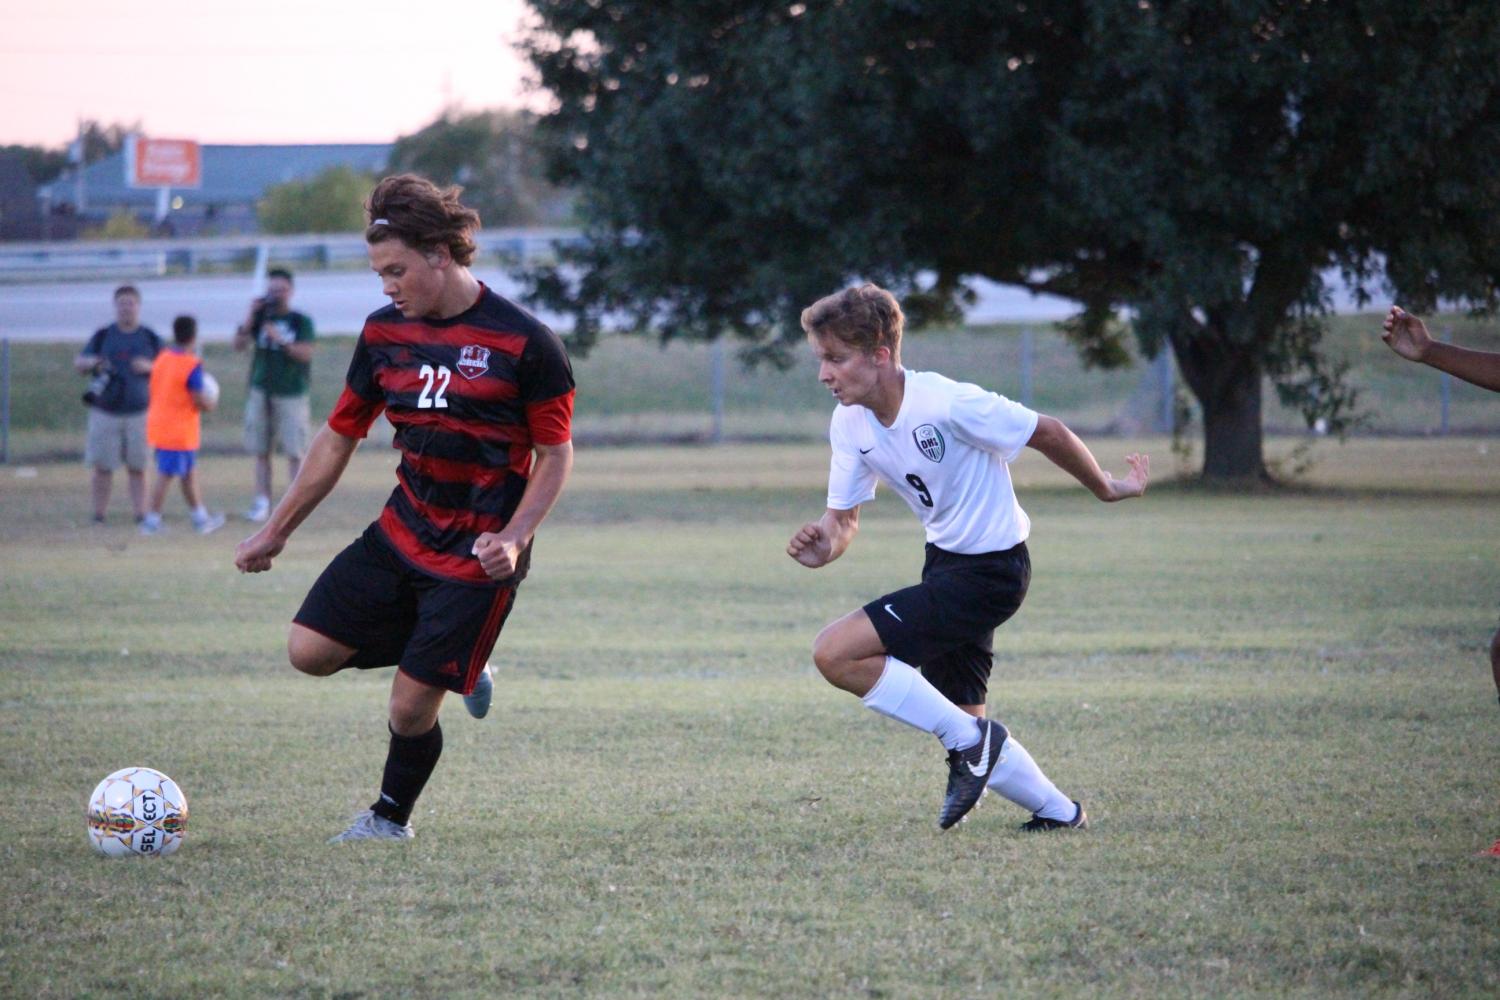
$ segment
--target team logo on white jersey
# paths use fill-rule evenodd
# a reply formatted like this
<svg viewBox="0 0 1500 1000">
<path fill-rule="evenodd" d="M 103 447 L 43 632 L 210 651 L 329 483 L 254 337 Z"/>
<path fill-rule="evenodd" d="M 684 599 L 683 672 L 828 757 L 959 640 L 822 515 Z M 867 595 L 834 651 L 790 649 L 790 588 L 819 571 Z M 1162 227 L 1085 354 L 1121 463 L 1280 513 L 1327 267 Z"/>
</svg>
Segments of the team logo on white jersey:
<svg viewBox="0 0 1500 1000">
<path fill-rule="evenodd" d="M 939 430 L 933 424 L 925 424 L 916 428 L 913 432 L 913 437 L 918 448 L 925 457 L 936 463 L 941 462 L 945 452 L 945 442 Z"/>
<path fill-rule="evenodd" d="M 479 345 L 467 345 L 461 349 L 460 355 L 456 366 L 460 373 L 472 380 L 486 373 L 489 369 L 489 363 L 490 349 Z"/>
</svg>

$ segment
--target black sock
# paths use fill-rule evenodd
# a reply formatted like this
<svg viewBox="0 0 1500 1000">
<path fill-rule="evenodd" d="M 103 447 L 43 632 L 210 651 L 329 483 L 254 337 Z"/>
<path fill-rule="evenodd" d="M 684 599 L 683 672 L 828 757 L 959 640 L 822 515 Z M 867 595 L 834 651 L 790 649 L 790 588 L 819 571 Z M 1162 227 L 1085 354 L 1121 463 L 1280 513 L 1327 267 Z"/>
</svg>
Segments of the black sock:
<svg viewBox="0 0 1500 1000">
<path fill-rule="evenodd" d="M 370 807 L 374 813 L 399 825 L 406 825 L 416 802 L 436 765 L 442 751 L 443 740 L 440 726 L 436 721 L 431 730 L 419 736 L 404 737 L 391 731 L 389 747 L 382 780 L 380 798 Z"/>
</svg>

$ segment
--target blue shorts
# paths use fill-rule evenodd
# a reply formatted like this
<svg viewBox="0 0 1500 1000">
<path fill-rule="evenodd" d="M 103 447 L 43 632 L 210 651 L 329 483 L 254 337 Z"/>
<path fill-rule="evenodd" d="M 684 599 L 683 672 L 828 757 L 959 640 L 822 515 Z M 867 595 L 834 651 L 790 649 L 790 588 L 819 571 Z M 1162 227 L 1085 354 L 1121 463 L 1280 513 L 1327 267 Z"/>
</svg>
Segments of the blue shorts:
<svg viewBox="0 0 1500 1000">
<path fill-rule="evenodd" d="M 195 468 L 196 450 L 174 450 L 157 448 L 156 452 L 157 466 L 158 473 L 163 476 L 185 476 Z"/>
</svg>

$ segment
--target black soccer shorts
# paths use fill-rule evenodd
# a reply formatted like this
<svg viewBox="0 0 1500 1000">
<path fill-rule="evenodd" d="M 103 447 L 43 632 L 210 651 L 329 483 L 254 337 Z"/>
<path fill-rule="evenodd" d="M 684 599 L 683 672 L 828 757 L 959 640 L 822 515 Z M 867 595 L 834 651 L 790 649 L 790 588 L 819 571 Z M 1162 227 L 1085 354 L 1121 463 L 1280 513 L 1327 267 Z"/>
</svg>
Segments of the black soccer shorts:
<svg viewBox="0 0 1500 1000">
<path fill-rule="evenodd" d="M 1018 611 L 1030 584 L 1030 559 L 1024 541 L 1005 551 L 970 555 L 949 552 L 928 543 L 920 584 L 893 592 L 863 606 L 889 654 L 918 668 L 935 688 L 957 705 L 983 705 L 993 661 L 994 630 Z"/>
<path fill-rule="evenodd" d="M 293 622 L 357 650 L 348 665 L 363 668 L 398 665 L 400 670 L 422 683 L 464 694 L 470 693 L 486 663 L 512 607 L 517 587 L 463 584 L 440 579 L 414 569 L 399 556 L 374 523 L 362 535 L 337 555 L 314 583 Z"/>
</svg>

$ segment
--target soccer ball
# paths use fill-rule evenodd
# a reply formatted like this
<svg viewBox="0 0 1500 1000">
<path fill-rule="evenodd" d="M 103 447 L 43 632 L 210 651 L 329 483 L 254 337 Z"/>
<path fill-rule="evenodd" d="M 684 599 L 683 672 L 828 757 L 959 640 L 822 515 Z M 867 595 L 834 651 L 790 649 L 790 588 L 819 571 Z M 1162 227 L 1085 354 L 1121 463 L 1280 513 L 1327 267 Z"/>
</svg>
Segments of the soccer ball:
<svg viewBox="0 0 1500 1000">
<path fill-rule="evenodd" d="M 185 797 L 176 783 L 161 772 L 145 767 L 129 767 L 111 773 L 96 786 L 90 798 L 87 811 L 88 836 L 93 847 L 102 854 L 113 857 L 170 855 L 180 847 L 185 834 L 188 809 Z"/>
<path fill-rule="evenodd" d="M 217 379 L 211 374 L 205 371 L 202 375 L 200 392 L 203 402 L 208 409 L 213 409 L 219 401 L 221 389 Z"/>
</svg>

